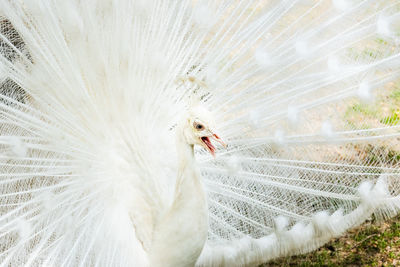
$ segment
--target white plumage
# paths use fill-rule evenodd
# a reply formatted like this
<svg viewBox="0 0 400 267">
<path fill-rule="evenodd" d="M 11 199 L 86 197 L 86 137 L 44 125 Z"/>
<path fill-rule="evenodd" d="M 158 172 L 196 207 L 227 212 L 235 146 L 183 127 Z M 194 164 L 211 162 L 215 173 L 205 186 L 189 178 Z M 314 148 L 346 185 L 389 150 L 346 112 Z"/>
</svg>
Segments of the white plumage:
<svg viewBox="0 0 400 267">
<path fill-rule="evenodd" d="M 385 218 L 398 214 L 400 206 L 399 90 L 400 66 L 400 4 L 394 0 L 247 0 L 156 1 L 134 0 L 2 0 L 0 7 L 0 266 L 194 266 L 254 266 L 277 257 L 307 252 L 318 247 L 373 215 Z M 227 148 L 212 146 L 211 139 L 227 143 Z"/>
</svg>

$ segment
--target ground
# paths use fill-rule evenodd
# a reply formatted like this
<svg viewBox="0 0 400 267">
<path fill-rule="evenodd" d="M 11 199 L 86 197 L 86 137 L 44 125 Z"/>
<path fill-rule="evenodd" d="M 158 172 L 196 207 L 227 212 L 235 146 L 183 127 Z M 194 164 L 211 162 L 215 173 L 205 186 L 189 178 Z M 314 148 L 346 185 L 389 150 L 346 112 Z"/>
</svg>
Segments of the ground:
<svg viewBox="0 0 400 267">
<path fill-rule="evenodd" d="M 261 267 L 274 266 L 301 266 L 305 267 L 330 266 L 400 266 L 400 216 L 384 222 L 377 222 L 373 220 L 368 221 L 363 225 L 352 230 L 342 237 L 332 240 L 324 246 L 317 250 L 308 254 L 283 258 L 274 261 L 264 265 Z"/>
</svg>

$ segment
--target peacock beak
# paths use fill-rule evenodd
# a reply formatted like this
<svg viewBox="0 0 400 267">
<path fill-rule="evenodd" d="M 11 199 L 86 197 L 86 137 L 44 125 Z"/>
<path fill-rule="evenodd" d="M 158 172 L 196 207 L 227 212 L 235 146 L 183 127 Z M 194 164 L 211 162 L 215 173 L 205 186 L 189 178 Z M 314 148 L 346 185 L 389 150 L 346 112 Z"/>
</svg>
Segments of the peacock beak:
<svg viewBox="0 0 400 267">
<path fill-rule="evenodd" d="M 222 140 L 219 136 L 213 133 L 209 136 L 205 136 L 201 137 L 201 140 L 205 149 L 210 152 L 213 157 L 215 157 L 215 152 L 216 148 L 214 146 L 211 141 L 211 139 L 216 141 L 217 142 L 225 148 L 228 146 L 222 141 Z"/>
<path fill-rule="evenodd" d="M 225 148 L 227 148 L 227 144 L 224 142 L 223 141 L 218 135 L 214 134 L 213 135 L 213 139 L 219 143 L 219 144 Z"/>
</svg>

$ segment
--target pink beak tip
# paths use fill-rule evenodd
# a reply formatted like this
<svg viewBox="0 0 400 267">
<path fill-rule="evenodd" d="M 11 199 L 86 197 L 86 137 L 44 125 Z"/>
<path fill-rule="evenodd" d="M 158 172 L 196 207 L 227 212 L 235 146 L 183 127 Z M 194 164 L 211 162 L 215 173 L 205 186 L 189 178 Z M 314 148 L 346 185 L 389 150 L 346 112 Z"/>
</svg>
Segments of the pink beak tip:
<svg viewBox="0 0 400 267">
<path fill-rule="evenodd" d="M 218 135 L 214 134 L 213 135 L 218 143 L 219 143 L 225 148 L 227 148 L 227 144 L 224 142 L 222 140 Z"/>
</svg>

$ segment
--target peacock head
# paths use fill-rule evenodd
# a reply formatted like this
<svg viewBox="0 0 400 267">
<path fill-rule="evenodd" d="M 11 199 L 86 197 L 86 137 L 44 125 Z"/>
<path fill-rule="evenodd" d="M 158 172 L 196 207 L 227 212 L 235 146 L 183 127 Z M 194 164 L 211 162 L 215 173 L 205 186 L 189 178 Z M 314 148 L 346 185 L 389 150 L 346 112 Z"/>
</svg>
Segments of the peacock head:
<svg viewBox="0 0 400 267">
<path fill-rule="evenodd" d="M 212 114 L 206 109 L 200 106 L 197 106 L 189 111 L 189 116 L 187 119 L 186 124 L 184 128 L 184 133 L 187 143 L 191 145 L 199 145 L 203 147 L 208 151 L 215 157 L 215 148 L 211 141 L 212 140 L 216 141 L 224 147 L 226 147 L 226 145 L 221 139 L 214 131 L 215 127 L 215 123 Z"/>
</svg>

